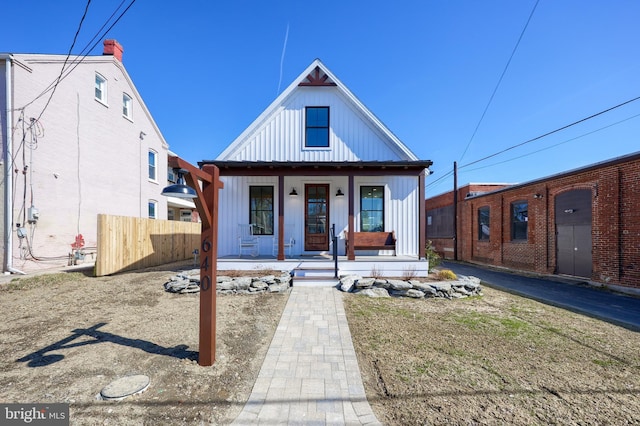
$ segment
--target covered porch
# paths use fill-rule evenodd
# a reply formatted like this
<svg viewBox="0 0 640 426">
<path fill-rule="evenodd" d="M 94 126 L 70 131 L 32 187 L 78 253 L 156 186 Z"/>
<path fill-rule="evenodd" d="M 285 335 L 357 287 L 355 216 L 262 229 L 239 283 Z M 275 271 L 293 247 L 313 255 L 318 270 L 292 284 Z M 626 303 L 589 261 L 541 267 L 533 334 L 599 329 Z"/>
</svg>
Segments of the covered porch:
<svg viewBox="0 0 640 426">
<path fill-rule="evenodd" d="M 334 258 L 329 254 L 321 254 L 319 255 L 306 255 L 296 256 L 280 260 L 272 256 L 263 255 L 254 257 L 248 256 L 229 256 L 219 257 L 217 261 L 217 271 L 234 270 L 273 270 L 290 272 L 299 278 L 334 278 L 336 263 Z M 337 256 L 337 277 L 354 274 L 366 277 L 404 278 L 404 279 L 427 277 L 429 268 L 427 259 L 421 259 L 411 256 L 393 256 L 361 255 L 355 260 L 349 260 L 347 256 Z"/>
</svg>

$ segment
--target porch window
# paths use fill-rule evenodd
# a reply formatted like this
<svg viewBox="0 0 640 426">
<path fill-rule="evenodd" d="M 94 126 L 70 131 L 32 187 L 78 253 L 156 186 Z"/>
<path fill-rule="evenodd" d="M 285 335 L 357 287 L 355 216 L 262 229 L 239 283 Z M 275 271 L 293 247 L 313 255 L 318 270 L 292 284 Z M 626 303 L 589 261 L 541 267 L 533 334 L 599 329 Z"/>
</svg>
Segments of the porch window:
<svg viewBox="0 0 640 426">
<path fill-rule="evenodd" d="M 250 223 L 254 224 L 254 234 L 265 235 L 273 235 L 274 223 L 274 190 L 273 186 L 250 186 L 250 198 L 249 203 L 250 207 L 249 218 Z"/>
<path fill-rule="evenodd" d="M 478 240 L 490 240 L 490 207 L 486 207 L 482 207 L 478 209 Z"/>
<path fill-rule="evenodd" d="M 371 232 L 384 231 L 384 186 L 360 186 L 360 232 Z"/>
<path fill-rule="evenodd" d="M 305 134 L 305 147 L 329 147 L 329 107 L 306 107 Z"/>
<path fill-rule="evenodd" d="M 525 201 L 519 201 L 511 204 L 511 240 L 527 240 L 528 236 L 528 203 Z"/>
</svg>

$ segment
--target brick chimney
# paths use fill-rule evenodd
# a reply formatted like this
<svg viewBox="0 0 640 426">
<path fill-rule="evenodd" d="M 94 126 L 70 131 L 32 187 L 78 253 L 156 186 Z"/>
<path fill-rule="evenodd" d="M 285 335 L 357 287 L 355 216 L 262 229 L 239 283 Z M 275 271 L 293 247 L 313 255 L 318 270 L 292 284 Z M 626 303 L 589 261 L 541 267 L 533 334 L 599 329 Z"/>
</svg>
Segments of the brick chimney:
<svg viewBox="0 0 640 426">
<path fill-rule="evenodd" d="M 121 62 L 122 62 L 123 48 L 116 40 L 112 39 L 108 39 L 103 42 L 104 48 L 103 55 L 111 55 Z"/>
</svg>

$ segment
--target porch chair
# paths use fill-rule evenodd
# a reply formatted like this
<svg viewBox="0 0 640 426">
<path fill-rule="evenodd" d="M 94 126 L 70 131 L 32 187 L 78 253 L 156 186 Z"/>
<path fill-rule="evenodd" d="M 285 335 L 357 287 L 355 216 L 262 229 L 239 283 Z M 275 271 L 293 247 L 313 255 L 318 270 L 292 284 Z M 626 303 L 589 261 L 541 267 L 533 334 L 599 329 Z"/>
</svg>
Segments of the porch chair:
<svg viewBox="0 0 640 426">
<path fill-rule="evenodd" d="M 291 252 L 292 248 L 295 243 L 293 236 L 294 232 L 294 226 L 289 224 L 284 226 L 284 251 L 286 255 L 288 249 L 288 255 L 291 256 Z M 278 251 L 278 236 L 276 233 L 273 237 L 273 244 L 272 255 L 277 257 Z"/>
<path fill-rule="evenodd" d="M 248 252 L 251 256 L 255 257 L 259 255 L 259 242 L 258 238 L 254 234 L 254 224 L 238 224 L 238 235 L 239 253 L 239 257 L 241 257 L 243 253 L 243 250 Z"/>
</svg>

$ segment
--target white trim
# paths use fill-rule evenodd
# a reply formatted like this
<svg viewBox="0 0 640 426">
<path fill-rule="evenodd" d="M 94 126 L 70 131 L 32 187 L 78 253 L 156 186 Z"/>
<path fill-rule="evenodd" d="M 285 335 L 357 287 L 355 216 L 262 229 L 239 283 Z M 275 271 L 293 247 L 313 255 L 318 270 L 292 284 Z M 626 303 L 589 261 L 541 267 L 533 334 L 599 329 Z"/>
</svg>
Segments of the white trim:
<svg viewBox="0 0 640 426">
<path fill-rule="evenodd" d="M 98 72 L 96 70 L 95 74 L 94 87 L 94 99 L 106 106 L 108 106 L 108 82 L 106 78 Z M 101 97 L 96 96 L 95 90 L 100 90 L 101 93 Z M 99 85 L 98 79 L 101 81 Z"/>
<path fill-rule="evenodd" d="M 217 160 L 225 160 L 231 158 L 233 154 L 242 149 L 243 145 L 248 141 L 249 137 L 255 133 L 268 119 L 278 112 L 280 108 L 285 102 L 294 92 L 298 88 L 298 84 L 303 81 L 317 66 L 335 83 L 340 93 L 360 111 L 393 145 L 391 148 L 399 151 L 408 160 L 413 160 L 417 161 L 418 157 L 403 143 L 370 111 L 349 91 L 345 85 L 333 75 L 319 59 L 316 59 L 241 133 L 217 158 Z M 303 146 L 306 143 L 303 136 Z M 301 129 L 304 133 L 304 124 Z"/>
</svg>

